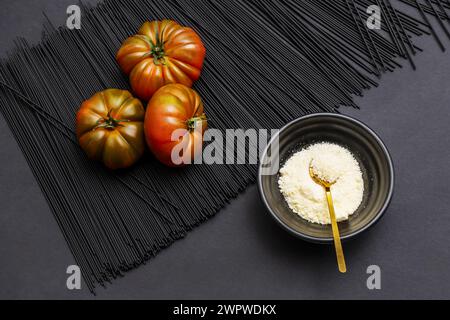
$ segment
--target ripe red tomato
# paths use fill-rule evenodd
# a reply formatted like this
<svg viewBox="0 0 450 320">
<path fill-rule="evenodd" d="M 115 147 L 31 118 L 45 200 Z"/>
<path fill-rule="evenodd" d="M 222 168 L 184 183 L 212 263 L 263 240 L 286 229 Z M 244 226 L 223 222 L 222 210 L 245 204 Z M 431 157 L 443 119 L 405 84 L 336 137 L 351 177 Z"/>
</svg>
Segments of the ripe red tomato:
<svg viewBox="0 0 450 320">
<path fill-rule="evenodd" d="M 136 162 L 142 156 L 145 147 L 144 136 L 144 126 L 143 122 L 145 113 L 142 103 L 137 99 L 133 97 L 129 91 L 116 89 L 108 89 L 98 93 L 89 99 L 83 102 L 77 114 L 76 121 L 76 131 L 80 146 L 87 154 L 89 158 L 103 162 L 108 168 L 113 169 L 125 168 L 130 166 Z"/>
<path fill-rule="evenodd" d="M 156 158 L 164 164 L 170 166 L 179 166 L 192 163 L 192 160 L 202 152 L 203 134 L 207 127 L 207 120 L 204 113 L 203 104 L 198 93 L 189 87 L 179 84 L 169 84 L 158 90 L 149 101 L 146 112 L 144 124 L 144 129 L 147 143 Z"/>
<path fill-rule="evenodd" d="M 147 101 L 161 87 L 167 84 L 174 83 L 180 83 L 190 87 L 200 76 L 206 51 L 204 46 L 200 38 L 196 32 L 190 28 L 181 26 L 174 21 L 168 20 L 146 22 L 142 25 L 137 34 L 126 39 L 116 55 L 116 59 L 124 73 L 129 74 L 130 82 L 132 88 L 135 94 L 142 99 Z"/>
</svg>

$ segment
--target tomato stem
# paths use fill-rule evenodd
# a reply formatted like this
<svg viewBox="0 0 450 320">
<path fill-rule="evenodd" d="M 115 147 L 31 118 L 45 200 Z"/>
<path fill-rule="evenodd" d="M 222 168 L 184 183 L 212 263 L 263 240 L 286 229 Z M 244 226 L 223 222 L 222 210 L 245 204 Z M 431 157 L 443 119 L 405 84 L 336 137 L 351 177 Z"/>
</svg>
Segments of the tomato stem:
<svg viewBox="0 0 450 320">
<path fill-rule="evenodd" d="M 138 37 L 149 44 L 150 46 L 150 52 L 147 53 L 142 56 L 146 57 L 150 55 L 153 57 L 155 66 L 156 65 L 166 65 L 164 46 L 167 41 L 163 41 L 163 38 L 161 34 L 161 37 L 158 30 L 156 30 L 156 42 L 154 43 L 151 39 L 151 38 L 145 35 L 136 35 L 136 37 Z"/>
<path fill-rule="evenodd" d="M 186 122 L 188 128 L 191 132 L 195 130 L 198 122 L 202 122 L 207 120 L 207 118 L 205 114 L 202 114 L 202 115 L 190 118 Z"/>
<path fill-rule="evenodd" d="M 165 58 L 164 60 L 165 54 L 164 49 L 164 45 L 167 41 L 163 41 L 162 34 L 160 38 L 158 30 L 157 32 L 156 30 L 156 43 L 151 42 L 150 40 L 151 50 L 151 54 L 154 59 L 154 64 L 157 65 L 161 64 L 165 65 L 166 63 Z"/>
<path fill-rule="evenodd" d="M 107 115 L 107 118 L 102 118 L 97 121 L 97 126 L 93 129 L 103 128 L 111 130 L 114 129 L 119 126 L 124 126 L 120 123 L 123 122 L 129 122 L 129 120 L 125 119 L 114 119 L 111 114 L 111 110 L 110 110 Z"/>
</svg>

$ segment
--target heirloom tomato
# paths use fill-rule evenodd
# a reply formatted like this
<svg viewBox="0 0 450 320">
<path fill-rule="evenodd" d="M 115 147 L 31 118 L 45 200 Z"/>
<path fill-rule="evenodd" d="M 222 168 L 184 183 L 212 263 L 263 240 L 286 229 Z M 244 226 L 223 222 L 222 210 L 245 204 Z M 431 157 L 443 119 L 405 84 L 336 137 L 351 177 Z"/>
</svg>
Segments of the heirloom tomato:
<svg viewBox="0 0 450 320">
<path fill-rule="evenodd" d="M 169 84 L 159 89 L 153 96 L 148 104 L 145 117 L 144 128 L 147 143 L 156 158 L 166 165 L 171 166 L 178 166 L 191 163 L 202 151 L 203 135 L 207 127 L 207 120 L 203 108 L 203 104 L 200 97 L 197 92 L 186 86 L 179 84 Z"/>
<path fill-rule="evenodd" d="M 142 25 L 137 34 L 127 38 L 120 48 L 116 56 L 116 59 L 121 68 L 129 77 L 131 86 L 135 94 L 142 99 L 148 101 L 155 92 L 161 87 L 167 84 L 174 83 L 180 83 L 190 87 L 200 76 L 206 51 L 204 46 L 199 36 L 193 29 L 182 26 L 171 20 L 146 22 Z"/>
<path fill-rule="evenodd" d="M 85 151 L 89 158 L 103 162 L 108 168 L 113 169 L 125 168 L 131 166 L 142 156 L 145 146 L 143 123 L 145 111 L 141 101 L 133 97 L 129 91 L 116 89 L 108 89 L 98 93 L 89 99 L 83 102 L 77 114 L 76 121 L 76 131 L 80 146 Z"/>
</svg>

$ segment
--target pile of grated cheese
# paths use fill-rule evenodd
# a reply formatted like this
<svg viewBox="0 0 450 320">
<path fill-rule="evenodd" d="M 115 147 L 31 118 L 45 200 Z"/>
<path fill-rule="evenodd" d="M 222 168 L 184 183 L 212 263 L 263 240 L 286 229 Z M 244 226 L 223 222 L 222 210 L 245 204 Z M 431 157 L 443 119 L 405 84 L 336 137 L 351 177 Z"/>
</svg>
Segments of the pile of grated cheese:
<svg viewBox="0 0 450 320">
<path fill-rule="evenodd" d="M 357 210 L 363 199 L 364 183 L 361 170 L 357 161 L 349 150 L 336 144 L 323 142 L 309 146 L 291 156 L 280 170 L 280 177 L 278 182 L 281 193 L 283 194 L 290 208 L 301 217 L 311 222 L 321 224 L 331 224 L 325 191 L 322 186 L 313 181 L 310 175 L 309 170 L 310 164 L 313 168 L 314 172 L 327 181 L 337 181 L 331 186 L 331 190 L 337 221 L 342 221 L 346 220 Z"/>
</svg>

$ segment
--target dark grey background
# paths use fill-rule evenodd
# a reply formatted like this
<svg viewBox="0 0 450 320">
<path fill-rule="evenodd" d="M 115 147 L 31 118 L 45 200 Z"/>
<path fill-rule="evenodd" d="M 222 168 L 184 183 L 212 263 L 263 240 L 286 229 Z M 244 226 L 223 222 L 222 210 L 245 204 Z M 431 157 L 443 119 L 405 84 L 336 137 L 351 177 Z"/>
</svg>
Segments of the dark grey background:
<svg viewBox="0 0 450 320">
<path fill-rule="evenodd" d="M 404 68 L 384 76 L 379 88 L 368 91 L 364 98 L 357 99 L 362 110 L 341 109 L 343 113 L 351 115 L 365 122 L 379 134 L 391 152 L 396 167 L 396 185 L 394 198 L 388 211 L 380 223 L 356 240 L 344 245 L 349 271 L 345 276 L 338 273 L 332 246 L 309 245 L 288 235 L 271 220 L 262 205 L 256 187 L 251 187 L 216 216 L 164 251 L 146 265 L 128 273 L 125 278 L 117 280 L 105 290 L 99 288 L 97 298 L 192 299 L 332 299 L 350 298 L 367 299 L 390 298 L 404 299 L 415 298 L 450 298 L 450 211 L 449 183 L 450 141 L 448 126 L 450 122 L 450 53 L 441 53 L 431 37 L 425 37 L 417 41 L 426 51 L 415 58 L 419 70 L 414 73 L 405 61 Z M 65 288 L 66 267 L 74 262 L 48 206 L 26 162 L 4 120 L 0 116 L 0 299 L 95 298 L 84 288 L 80 291 L 70 291 Z M 72 0 L 0 0 L 0 55 L 12 48 L 15 36 L 23 36 L 32 41 L 38 41 L 42 30 L 42 10 L 58 25 L 65 23 L 67 5 L 76 2 Z M 382 290 L 372 292 L 366 288 L 366 268 L 372 264 L 380 265 L 382 272 Z M 445 43 L 450 49 L 450 40 Z"/>
</svg>

